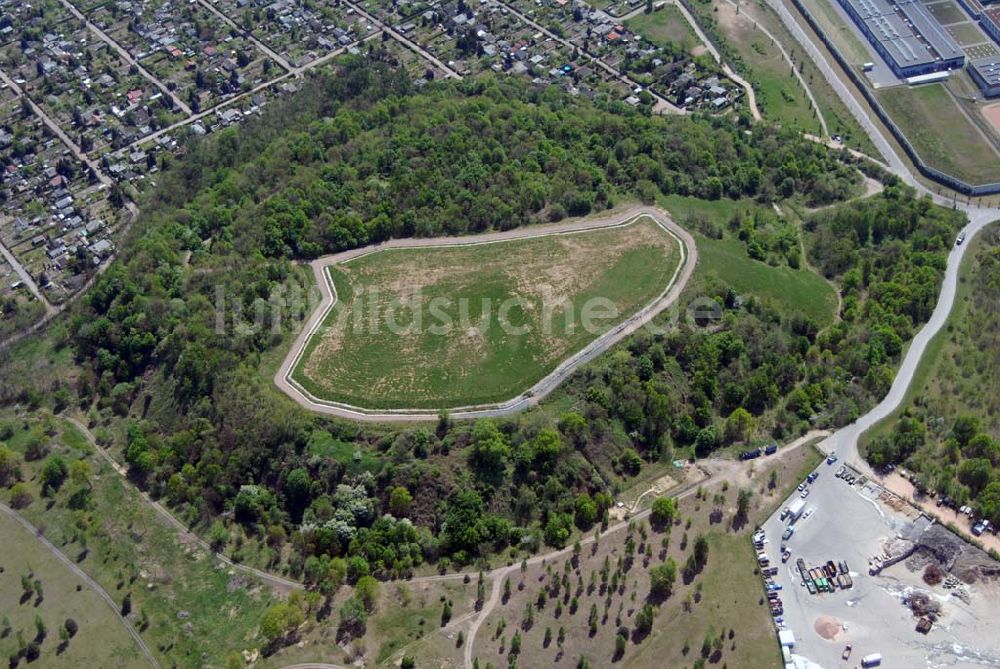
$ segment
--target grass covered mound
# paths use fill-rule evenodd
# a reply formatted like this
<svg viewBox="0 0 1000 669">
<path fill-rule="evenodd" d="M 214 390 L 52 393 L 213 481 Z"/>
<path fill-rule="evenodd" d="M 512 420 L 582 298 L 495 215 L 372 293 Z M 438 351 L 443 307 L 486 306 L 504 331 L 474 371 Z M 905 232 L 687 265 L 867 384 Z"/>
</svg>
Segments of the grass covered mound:
<svg viewBox="0 0 1000 669">
<path fill-rule="evenodd" d="M 324 325 L 313 337 L 293 376 L 316 396 L 367 408 L 443 408 L 502 401 L 517 396 L 555 368 L 563 360 L 661 295 L 671 281 L 681 258 L 677 240 L 654 221 L 645 216 L 626 226 L 466 246 L 382 250 L 329 268 L 339 298 Z"/>
</svg>

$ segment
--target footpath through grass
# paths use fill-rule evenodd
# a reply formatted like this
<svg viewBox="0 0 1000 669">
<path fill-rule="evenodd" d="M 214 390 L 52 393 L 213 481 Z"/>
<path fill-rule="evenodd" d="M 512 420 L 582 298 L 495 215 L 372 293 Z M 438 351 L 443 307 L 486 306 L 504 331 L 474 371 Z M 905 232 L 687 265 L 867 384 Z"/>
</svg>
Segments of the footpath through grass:
<svg viewBox="0 0 1000 669">
<path fill-rule="evenodd" d="M 0 534 L 4 546 L 0 551 L 0 657 L 8 658 L 18 651 L 21 643 L 36 642 L 40 652 L 36 660 L 26 660 L 27 666 L 54 667 L 149 668 L 149 663 L 106 602 L 94 591 L 73 573 L 23 527 L 5 514 L 0 514 Z M 60 630 L 68 619 L 77 624 L 76 634 L 66 641 L 60 640 Z M 39 638 L 36 620 L 41 620 L 45 630 L 44 636 Z M 30 590 L 24 589 L 26 577 Z"/>
<path fill-rule="evenodd" d="M 787 266 L 773 266 L 749 257 L 741 241 L 727 235 L 720 239 L 711 238 L 692 230 L 700 254 L 695 274 L 697 280 L 718 280 L 733 288 L 742 295 L 764 300 L 786 315 L 802 313 L 822 327 L 832 323 L 837 305 L 836 292 L 823 277 L 809 269 L 794 269 Z M 695 215 L 723 227 L 737 210 L 758 207 L 755 203 L 722 199 L 711 202 L 680 196 L 670 196 L 662 199 L 663 206 L 682 224 L 688 216 Z"/>
<path fill-rule="evenodd" d="M 125 480 L 120 477 L 71 424 L 47 414 L 16 414 L 10 410 L 0 413 L 0 429 L 4 430 L 8 447 L 19 455 L 24 486 L 31 499 L 19 512 L 123 606 L 130 619 L 165 667 L 223 666 L 228 655 L 252 645 L 263 610 L 272 603 L 271 593 L 249 578 L 231 572 L 195 545 L 188 545 L 174 528 L 168 526 Z M 42 494 L 39 475 L 45 462 L 56 456 L 72 467 L 77 460 L 85 464 L 86 475 L 81 481 L 68 478 L 56 492 L 47 497 Z M 100 623 L 106 634 L 122 625 L 114 618 L 103 620 L 106 604 L 102 602 L 80 618 L 81 635 L 69 644 L 88 644 L 88 636 L 82 634 L 89 620 Z M 0 499 L 14 507 L 10 489 L 0 489 Z M 45 596 L 57 599 L 65 588 L 57 584 Z M 119 666 L 112 655 L 110 663 L 83 663 L 78 666 Z M 47 620 L 51 635 L 58 635 L 57 625 Z M 24 549 L 30 557 L 37 553 L 29 543 Z M 100 644 L 100 636 L 95 632 L 93 640 Z"/>
<path fill-rule="evenodd" d="M 642 13 L 628 20 L 626 24 L 631 31 L 648 41 L 661 46 L 672 44 L 677 44 L 687 51 L 691 51 L 701 43 L 679 10 L 670 4 L 650 14 Z"/>
</svg>

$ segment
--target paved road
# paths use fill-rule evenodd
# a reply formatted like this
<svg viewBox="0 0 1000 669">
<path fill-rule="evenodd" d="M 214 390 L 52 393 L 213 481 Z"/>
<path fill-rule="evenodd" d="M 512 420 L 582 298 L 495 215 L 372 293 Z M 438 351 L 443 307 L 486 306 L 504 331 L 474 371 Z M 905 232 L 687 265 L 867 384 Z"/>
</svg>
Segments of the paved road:
<svg viewBox="0 0 1000 669">
<path fill-rule="evenodd" d="M 21 525 L 40 542 L 61 562 L 92 589 L 106 602 L 135 641 L 138 646 L 151 665 L 157 669 L 161 666 L 144 640 L 126 617 L 122 615 L 118 603 L 95 581 L 88 575 L 73 561 L 60 551 L 44 537 L 41 531 L 36 528 L 20 514 L 5 504 L 0 503 L 0 510 Z M 8 536 L 6 540 L 12 540 Z"/>
<path fill-rule="evenodd" d="M 15 256 L 0 242 L 0 253 L 30 291 L 44 306 L 47 314 L 52 314 L 56 312 L 55 308 L 41 291 L 34 279 Z"/>
<path fill-rule="evenodd" d="M 87 166 L 96 176 L 103 186 L 108 187 L 112 185 L 111 179 L 81 149 L 44 110 L 25 94 L 18 84 L 0 69 L 0 78 L 14 93 L 18 97 L 23 97 L 28 103 L 32 111 L 60 140 L 73 154 L 76 159 Z M 14 269 L 35 296 L 44 306 L 46 310 L 45 316 L 28 329 L 0 342 L 0 350 L 21 339 L 28 334 L 36 331 L 65 309 L 72 300 L 68 300 L 57 307 L 51 304 L 41 291 L 34 280 L 16 257 L 4 246 L 0 243 L 0 253 Z M 126 206 L 130 213 L 130 217 L 121 231 L 122 238 L 128 230 L 137 213 L 137 207 L 129 201 Z M 97 275 L 104 272 L 114 259 L 114 254 L 98 269 Z M 81 295 L 93 282 L 93 276 L 76 294 Z"/>
<path fill-rule="evenodd" d="M 57 123 L 50 118 L 44 110 L 40 107 L 27 95 L 23 91 L 17 83 L 0 69 L 0 79 L 18 96 L 23 96 L 33 111 L 43 122 L 71 151 L 77 159 L 92 169 L 97 177 L 103 184 L 110 186 L 112 182 L 100 169 L 97 164 L 84 154 L 80 148 L 62 129 Z"/>
<path fill-rule="evenodd" d="M 239 26 L 228 16 L 219 11 L 210 3 L 205 0 L 196 0 L 200 5 L 250 41 L 262 52 L 277 62 L 287 71 L 293 71 L 300 68 L 295 68 L 283 57 L 253 35 L 251 31 L 245 30 Z"/>
<path fill-rule="evenodd" d="M 227 99 L 214 106 L 158 130 L 134 141 L 129 148 L 145 145 L 166 134 L 188 125 L 228 107 L 292 77 L 298 77 L 308 71 L 318 67 L 347 52 L 350 48 L 359 46 L 366 42 L 378 37 L 379 33 L 375 33 L 362 39 L 330 52 L 308 63 L 260 84 L 248 91 Z"/>
<path fill-rule="evenodd" d="M 68 0 L 60 0 L 61 4 L 69 11 L 100 39 L 108 45 L 124 60 L 134 67 L 148 80 L 152 83 L 178 107 L 186 114 L 191 115 L 192 109 L 178 97 L 154 75 L 143 66 L 124 48 L 93 23 Z"/>
<path fill-rule="evenodd" d="M 421 56 L 442 70 L 448 77 L 461 80 L 462 76 L 423 47 L 410 40 L 354 3 L 344 0 L 345 4 L 374 25 L 384 31 L 391 37 L 407 48 Z"/>
<path fill-rule="evenodd" d="M 929 341 L 945 324 L 954 303 L 960 263 L 972 238 L 991 222 L 1000 218 L 1000 209 L 971 207 L 940 196 L 926 188 L 917 178 L 861 104 L 852 94 L 835 69 L 823 56 L 819 48 L 796 20 L 782 0 L 767 0 L 768 4 L 776 11 L 787 28 L 813 60 L 831 87 L 839 96 L 886 159 L 885 167 L 919 192 L 930 196 L 941 206 L 952 206 L 965 212 L 970 221 L 964 229 L 967 243 L 952 248 L 948 256 L 946 272 L 935 309 L 930 319 L 917 333 L 908 349 L 886 397 L 869 412 L 850 425 L 840 429 L 820 445 L 827 451 L 836 450 L 840 457 L 864 472 L 871 473 L 870 469 L 860 456 L 857 449 L 858 438 L 868 429 L 887 416 L 900 406 Z"/>
<path fill-rule="evenodd" d="M 954 303 L 961 261 L 973 237 L 997 217 L 979 216 L 965 227 L 966 243 L 953 247 L 949 255 L 946 271 L 936 306 L 930 318 L 912 340 L 887 395 L 870 411 L 853 423 L 840 429 L 821 443 L 820 447 L 827 452 L 836 451 L 841 459 L 863 472 L 873 475 L 871 469 L 861 457 L 857 448 L 858 439 L 865 431 L 889 415 L 901 405 L 929 342 L 945 325 Z"/>
<path fill-rule="evenodd" d="M 918 187 L 918 182 L 909 168 L 908 163 L 901 158 L 890 141 L 883 135 L 875 122 L 870 118 L 868 110 L 853 95 L 844 81 L 837 73 L 835 64 L 831 64 L 823 55 L 821 49 L 805 31 L 782 0 L 766 0 L 768 5 L 776 12 L 785 26 L 813 61 L 831 88 L 842 100 L 861 127 L 869 136 L 879 151 L 886 159 L 889 169 L 910 184 Z M 922 191 L 927 190 L 919 186 Z"/>
<path fill-rule="evenodd" d="M 394 239 L 382 244 L 355 249 L 317 259 L 310 264 L 323 297 L 320 305 L 306 323 L 275 376 L 275 384 L 303 407 L 313 411 L 363 421 L 437 421 L 438 413 L 425 410 L 371 410 L 317 398 L 295 381 L 292 376 L 310 338 L 321 326 L 337 298 L 326 271 L 329 266 L 385 249 L 474 245 L 506 240 L 530 238 L 628 225 L 641 216 L 649 216 L 677 239 L 680 252 L 680 262 L 669 284 L 654 301 L 567 359 L 522 395 L 500 404 L 452 408 L 448 410 L 453 417 L 461 419 L 503 416 L 534 406 L 576 370 L 648 323 L 677 299 L 689 280 L 697 261 L 697 250 L 690 234 L 671 221 L 665 211 L 652 207 L 634 206 L 602 216 L 547 226 L 528 226 L 506 231 L 473 236 L 423 239 Z"/>
</svg>

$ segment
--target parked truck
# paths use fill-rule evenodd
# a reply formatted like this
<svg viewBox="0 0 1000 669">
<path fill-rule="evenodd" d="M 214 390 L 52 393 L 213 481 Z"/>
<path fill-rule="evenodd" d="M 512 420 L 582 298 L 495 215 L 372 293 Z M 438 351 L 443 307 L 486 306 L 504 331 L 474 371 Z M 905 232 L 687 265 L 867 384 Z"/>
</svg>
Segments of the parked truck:
<svg viewBox="0 0 1000 669">
<path fill-rule="evenodd" d="M 861 666 L 866 669 L 872 667 L 876 667 L 881 665 L 882 661 L 882 657 L 880 653 L 873 653 L 863 657 L 861 660 Z"/>
<path fill-rule="evenodd" d="M 798 498 L 791 503 L 788 507 L 788 513 L 787 517 L 792 524 L 800 519 L 805 509 L 805 499 Z"/>
</svg>

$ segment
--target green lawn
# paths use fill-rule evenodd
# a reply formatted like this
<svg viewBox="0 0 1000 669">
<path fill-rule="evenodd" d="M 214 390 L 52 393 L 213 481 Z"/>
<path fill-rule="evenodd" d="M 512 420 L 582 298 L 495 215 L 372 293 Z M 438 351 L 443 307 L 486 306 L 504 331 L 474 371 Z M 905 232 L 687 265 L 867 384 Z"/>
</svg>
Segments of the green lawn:
<svg viewBox="0 0 1000 669">
<path fill-rule="evenodd" d="M 40 657 L 27 666 L 55 667 L 62 666 L 121 668 L 150 667 L 148 662 L 115 614 L 105 601 L 52 554 L 21 525 L 4 514 L 0 516 L 0 533 L 9 547 L 16 546 L 16 550 L 0 550 L 0 610 L 11 627 L 9 632 L 0 631 L 0 656 L 7 658 L 18 650 L 18 637 L 28 642 L 37 637 L 36 616 L 42 620 L 47 631 L 45 637 L 40 643 Z M 58 630 L 68 618 L 78 624 L 77 634 L 62 648 Z M 26 576 L 40 583 L 43 595 L 40 600 L 35 593 L 25 598 L 21 579 Z"/>
<path fill-rule="evenodd" d="M 312 435 L 307 448 L 310 454 L 324 458 L 330 458 L 344 465 L 346 474 L 352 475 L 365 471 L 377 472 L 381 465 L 381 459 L 370 451 L 353 444 L 336 439 L 328 432 L 321 430 L 315 430 Z"/>
<path fill-rule="evenodd" d="M 69 501 L 77 485 L 68 480 L 52 498 L 43 498 L 37 478 L 44 460 L 23 461 L 20 468 L 34 500 L 19 512 L 37 527 L 44 528 L 45 536 L 120 603 L 130 593 L 132 605 L 131 619 L 163 666 L 192 667 L 223 666 L 228 655 L 257 645 L 256 628 L 264 609 L 272 602 L 271 594 L 251 579 L 228 572 L 202 550 L 188 545 L 138 494 L 81 436 L 76 428 L 58 418 L 39 414 L 15 417 L 11 411 L 0 412 L 0 424 L 10 423 L 15 431 L 5 443 L 22 457 L 29 442 L 41 440 L 50 455 L 60 455 L 68 464 L 81 458 L 90 468 L 91 501 L 79 510 L 70 508 Z M 87 643 L 88 636 L 83 634 L 90 619 L 109 631 L 121 627 L 116 619 L 103 620 L 103 602 L 76 618 L 82 633 L 73 643 Z M 79 662 L 80 667 L 119 666 L 110 654 L 119 645 L 87 652 L 104 652 L 110 663 Z M 46 598 L 58 598 L 63 587 L 54 585 L 51 591 L 46 587 Z M 10 504 L 10 490 L 0 489 L 0 500 Z M 57 635 L 56 622 L 46 619 L 51 635 Z M 33 565 L 39 566 L 34 548 L 28 553 Z M 40 666 L 75 666 L 68 662 Z M 20 572 L 12 570 L 20 589 Z M 100 645 L 99 632 L 94 632 L 93 639 Z M 145 614 L 149 624 L 141 624 Z"/>
<path fill-rule="evenodd" d="M 819 275 L 806 269 L 793 269 L 787 266 L 774 267 L 748 257 L 743 244 L 734 238 L 712 239 L 693 231 L 700 256 L 694 278 L 714 278 L 731 286 L 741 294 L 767 301 L 784 313 L 803 313 L 822 327 L 832 323 L 837 304 L 836 294 L 831 286 Z M 688 215 L 695 214 L 724 225 L 737 210 L 759 206 L 750 201 L 740 202 L 726 199 L 707 201 L 681 196 L 667 196 L 660 201 L 679 223 Z"/>
<path fill-rule="evenodd" d="M 778 49 L 762 31 L 756 29 L 755 21 L 736 13 L 736 9 L 726 2 L 714 2 L 713 9 L 718 25 L 718 30 L 724 34 L 727 41 L 739 55 L 749 72 L 747 76 L 754 88 L 762 115 L 786 126 L 795 127 L 812 134 L 821 134 L 821 128 L 805 91 Z"/>
<path fill-rule="evenodd" d="M 507 400 L 523 392 L 567 357 L 660 295 L 673 277 L 680 259 L 679 242 L 650 219 L 640 219 L 625 227 L 462 247 L 398 249 L 374 253 L 330 269 L 339 298 L 325 325 L 311 340 L 293 376 L 316 396 L 370 408 L 442 408 Z M 617 314 L 600 320 L 590 317 L 601 304 Z"/>
<path fill-rule="evenodd" d="M 802 0 L 805 6 L 837 47 L 842 56 L 850 63 L 858 66 L 872 59 L 872 53 L 845 18 L 838 12 L 835 6 L 836 0 Z"/>
<path fill-rule="evenodd" d="M 902 130 L 922 158 L 930 165 L 974 184 L 1000 181 L 1000 155 L 992 144 L 975 125 L 966 118 L 943 84 L 931 84 L 915 88 L 897 87 L 876 92 L 876 96 Z"/>
<path fill-rule="evenodd" d="M 676 7 L 668 5 L 650 14 L 642 13 L 626 22 L 627 27 L 636 34 L 641 36 L 646 40 L 658 45 L 664 46 L 668 44 L 681 44 L 685 50 L 689 51 L 700 43 L 690 26 Z"/>
</svg>

